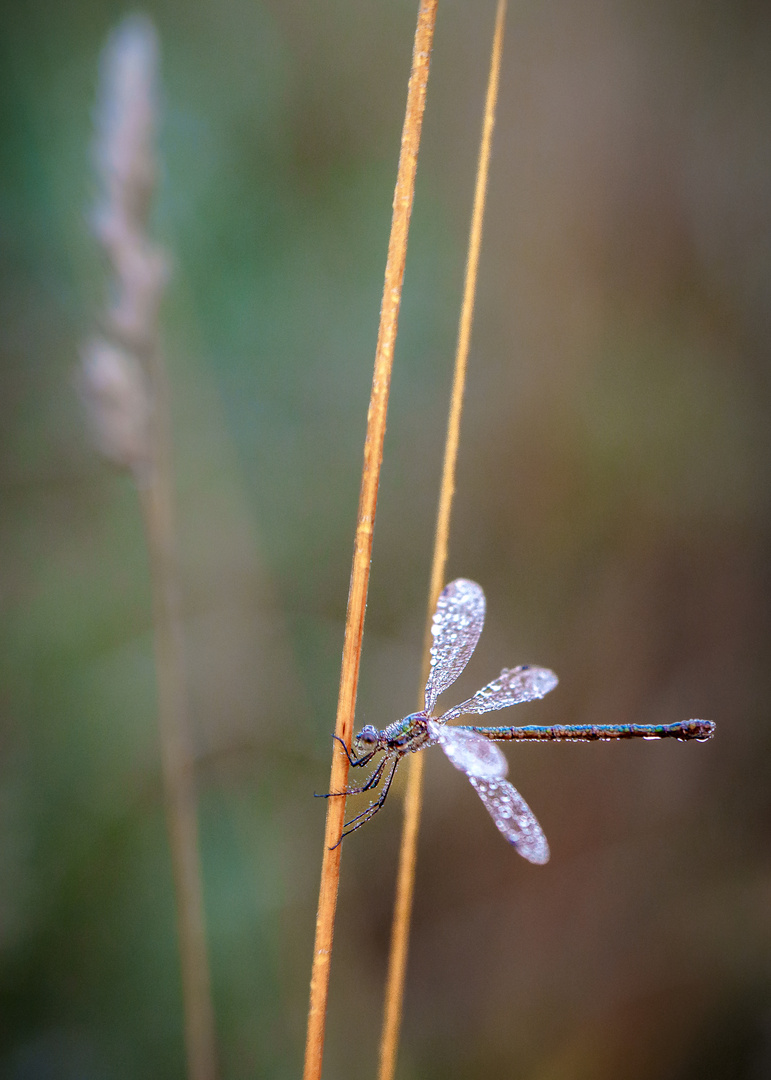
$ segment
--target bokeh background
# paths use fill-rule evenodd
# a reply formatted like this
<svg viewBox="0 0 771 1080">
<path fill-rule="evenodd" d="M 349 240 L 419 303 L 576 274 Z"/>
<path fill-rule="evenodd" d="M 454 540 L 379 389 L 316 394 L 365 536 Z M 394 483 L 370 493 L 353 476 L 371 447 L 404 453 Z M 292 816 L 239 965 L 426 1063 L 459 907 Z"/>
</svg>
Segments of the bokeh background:
<svg viewBox="0 0 771 1080">
<path fill-rule="evenodd" d="M 471 788 L 438 751 L 429 755 L 399 1078 L 429 1080 L 688 1080 L 771 1077 L 771 680 L 769 676 L 771 491 L 771 8 L 737 0 L 560 0 L 511 4 L 448 571 L 481 581 L 488 595 L 488 628 L 450 704 L 514 662 L 545 663 L 562 677 L 549 699 L 517 709 L 515 722 L 665 722 L 703 715 L 719 724 L 712 744 L 534 745 L 509 749 L 512 777 L 540 819 L 553 849 L 548 867 L 530 867 L 502 842 Z M 416 4 L 405 0 L 158 0 L 145 6 L 161 35 L 164 113 L 154 234 L 174 259 L 162 324 L 172 387 L 188 672 L 197 755 L 206 903 L 223 1080 L 300 1075 L 321 852 L 330 754 L 367 403 Z M 4 4 L 2 40 L 0 475 L 0 1074 L 13 1080 L 183 1077 L 182 1021 L 170 874 L 161 789 L 146 557 L 134 487 L 90 445 L 72 375 L 105 302 L 106 272 L 86 222 L 96 194 L 90 151 L 99 50 L 126 8 L 105 0 Z M 432 535 L 494 2 L 441 0 L 381 483 L 357 720 L 381 726 L 415 708 Z M 374 1074 L 401 817 L 401 787 L 379 817 L 344 845 L 324 1075 L 345 1080 Z"/>
</svg>

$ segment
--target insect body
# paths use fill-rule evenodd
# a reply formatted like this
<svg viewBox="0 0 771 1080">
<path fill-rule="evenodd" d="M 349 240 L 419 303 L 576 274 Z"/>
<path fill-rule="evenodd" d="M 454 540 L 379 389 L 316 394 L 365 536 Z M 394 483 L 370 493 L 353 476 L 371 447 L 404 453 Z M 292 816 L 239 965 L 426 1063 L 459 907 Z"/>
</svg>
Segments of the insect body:
<svg viewBox="0 0 771 1080">
<path fill-rule="evenodd" d="M 530 862 L 541 864 L 549 859 L 548 843 L 530 808 L 506 778 L 508 762 L 494 741 L 524 740 L 605 740 L 640 737 L 706 741 L 715 732 L 712 722 L 697 720 L 665 725 L 600 725 L 493 727 L 447 725 L 461 715 L 482 714 L 542 697 L 557 685 L 557 676 L 548 669 L 526 665 L 502 671 L 500 675 L 471 698 L 436 718 L 432 715 L 438 696 L 458 678 L 476 647 L 484 624 L 485 598 L 481 586 L 467 579 L 457 579 L 446 586 L 440 595 L 432 623 L 431 665 L 425 692 L 425 708 L 379 730 L 368 724 L 355 736 L 356 754 L 351 754 L 339 738 L 352 767 L 365 767 L 379 754 L 383 755 L 364 784 L 329 795 L 352 795 L 374 790 L 382 783 L 377 800 L 345 824 L 341 839 L 362 826 L 382 808 L 399 763 L 405 755 L 438 743 L 454 766 L 466 774 L 503 836 Z"/>
</svg>

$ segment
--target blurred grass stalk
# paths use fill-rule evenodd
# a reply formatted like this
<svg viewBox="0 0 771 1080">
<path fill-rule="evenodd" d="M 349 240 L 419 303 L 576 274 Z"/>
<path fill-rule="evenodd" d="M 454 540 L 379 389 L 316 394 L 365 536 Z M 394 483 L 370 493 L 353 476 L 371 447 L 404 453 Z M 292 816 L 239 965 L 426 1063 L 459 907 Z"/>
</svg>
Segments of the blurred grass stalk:
<svg viewBox="0 0 771 1080">
<path fill-rule="evenodd" d="M 497 101 L 507 2 L 498 0 L 479 153 L 452 388 L 439 499 L 424 643 L 421 683 L 418 693 L 418 709 L 423 707 L 424 688 L 429 674 L 432 618 L 440 592 L 445 582 L 451 512 L 454 493 L 461 419 L 474 308 L 492 139 Z M 378 1080 L 392 1080 L 395 1070 L 401 1023 L 417 852 L 417 841 L 422 801 L 423 755 L 418 753 L 410 757 L 394 911 L 379 1056 Z"/>
<path fill-rule="evenodd" d="M 147 543 L 151 578 L 162 771 L 175 890 L 185 1022 L 185 1039 L 189 1080 L 214 1080 L 216 1069 L 214 1022 L 205 936 L 193 761 L 188 726 L 179 584 L 174 528 L 169 396 L 158 331 L 158 308 L 169 270 L 164 253 L 148 239 L 148 222 L 156 173 L 154 146 L 158 112 L 158 41 L 152 22 L 141 16 L 129 16 L 112 32 L 102 55 L 94 153 L 102 194 L 91 223 L 112 269 L 111 298 L 101 329 L 84 348 L 79 382 L 99 448 L 108 459 L 131 472 L 137 487 Z"/>
<path fill-rule="evenodd" d="M 364 450 L 364 458 L 346 622 L 335 733 L 347 747 L 351 745 L 374 528 L 394 347 L 397 331 L 417 163 L 438 0 L 420 0 L 394 198 L 378 336 Z M 303 1080 L 320 1080 L 322 1067 L 335 912 L 339 883 L 342 833 L 346 799 L 336 797 L 327 801 L 327 815 L 312 968 Z M 334 743 L 329 792 L 344 791 L 347 785 L 349 761 Z"/>
</svg>

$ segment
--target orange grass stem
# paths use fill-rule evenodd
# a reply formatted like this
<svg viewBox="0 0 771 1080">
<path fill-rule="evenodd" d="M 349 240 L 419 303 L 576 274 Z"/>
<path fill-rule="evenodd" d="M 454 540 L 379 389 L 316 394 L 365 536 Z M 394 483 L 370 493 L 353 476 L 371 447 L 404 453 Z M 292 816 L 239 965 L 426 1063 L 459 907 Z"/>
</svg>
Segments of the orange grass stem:
<svg viewBox="0 0 771 1080">
<path fill-rule="evenodd" d="M 497 100 L 507 0 L 498 1 L 475 190 L 452 391 L 439 500 L 426 629 L 421 687 L 425 685 L 429 668 L 432 615 L 445 578 L 451 510 L 454 491 L 460 427 L 474 306 L 495 111 Z M 393 1080 L 401 1022 L 417 850 L 417 841 L 422 795 L 423 755 L 415 754 L 410 756 L 403 831 L 400 854 L 380 1050 L 378 1080 Z M 419 706 L 423 705 L 421 688 Z"/>
<path fill-rule="evenodd" d="M 350 583 L 335 733 L 350 747 L 352 735 L 377 499 L 394 347 L 396 337 L 418 155 L 438 0 L 422 0 L 419 8 L 395 192 L 365 444 L 362 479 Z M 320 1080 L 321 1075 L 334 923 L 339 880 L 341 849 L 339 842 L 343 827 L 346 799 L 329 799 L 328 804 L 311 980 L 304 1074 L 304 1080 Z M 347 783 L 349 764 L 345 755 L 338 751 L 333 754 L 329 791 L 342 791 Z"/>
</svg>

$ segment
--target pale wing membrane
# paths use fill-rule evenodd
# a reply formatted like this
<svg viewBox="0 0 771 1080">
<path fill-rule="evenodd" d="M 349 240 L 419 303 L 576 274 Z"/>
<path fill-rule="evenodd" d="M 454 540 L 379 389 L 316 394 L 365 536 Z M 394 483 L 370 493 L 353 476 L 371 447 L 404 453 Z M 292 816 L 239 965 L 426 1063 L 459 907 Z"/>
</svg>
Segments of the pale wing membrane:
<svg viewBox="0 0 771 1080">
<path fill-rule="evenodd" d="M 483 627 L 485 614 L 485 598 L 482 588 L 476 583 L 466 579 L 458 579 L 445 586 L 438 600 L 431 631 L 433 638 L 430 656 L 430 671 L 425 692 L 425 706 L 428 713 L 433 711 L 438 696 L 456 680 L 465 667 L 477 644 Z"/>
<path fill-rule="evenodd" d="M 505 777 L 508 770 L 508 761 L 497 745 L 486 738 L 466 728 L 446 727 L 435 721 L 428 721 L 428 729 L 432 739 L 439 743 L 453 765 L 468 776 L 475 776 L 491 780 Z"/>
<path fill-rule="evenodd" d="M 525 858 L 532 863 L 543 864 L 548 861 L 550 854 L 547 840 L 533 813 L 513 786 L 505 779 L 487 779 L 469 774 L 469 779 L 491 816 L 496 826 L 508 841 Z"/>
<path fill-rule="evenodd" d="M 511 669 L 504 669 L 497 679 L 478 691 L 473 697 L 449 710 L 441 719 L 445 722 L 466 714 L 481 714 L 500 709 L 516 704 L 541 698 L 555 687 L 558 681 L 557 676 L 548 669 L 524 665 Z"/>
<path fill-rule="evenodd" d="M 513 786 L 504 778 L 508 769 L 506 758 L 494 743 L 466 728 L 447 727 L 435 721 L 428 721 L 428 730 L 432 739 L 439 743 L 452 764 L 467 775 L 497 827 L 518 852 L 531 862 L 541 864 L 549 860 L 548 843 L 533 813 Z"/>
</svg>

